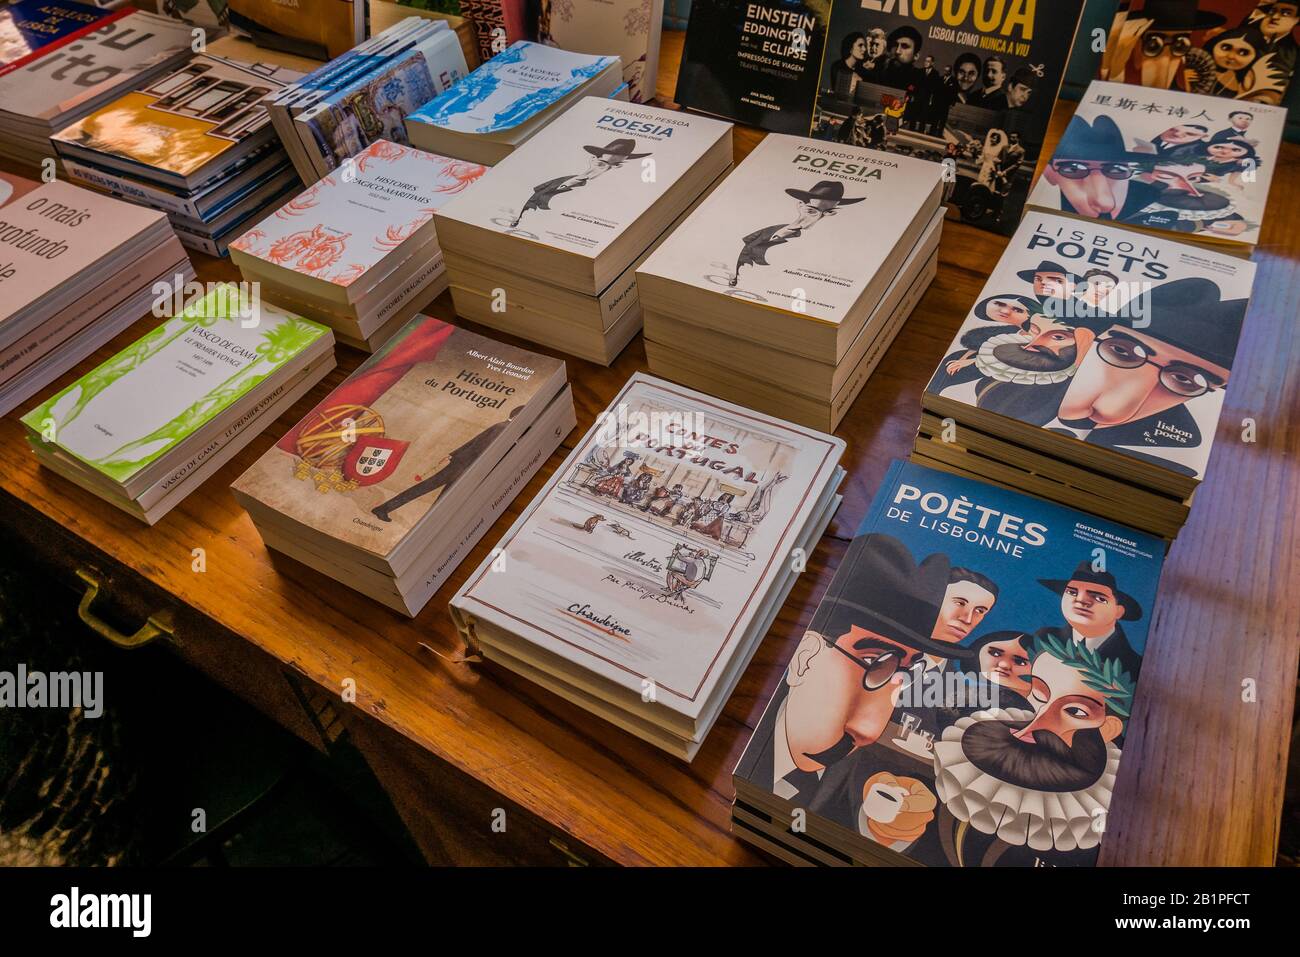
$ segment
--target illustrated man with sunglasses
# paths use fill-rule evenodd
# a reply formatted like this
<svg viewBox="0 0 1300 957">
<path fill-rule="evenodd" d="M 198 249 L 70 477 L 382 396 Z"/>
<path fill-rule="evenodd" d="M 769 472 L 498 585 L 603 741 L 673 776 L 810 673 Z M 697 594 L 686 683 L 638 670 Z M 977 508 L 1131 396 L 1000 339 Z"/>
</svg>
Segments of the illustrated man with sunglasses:
<svg viewBox="0 0 1300 957">
<path fill-rule="evenodd" d="M 1147 324 L 1139 328 L 1117 321 L 1102 332 L 1077 368 L 1060 403 L 1057 422 L 1048 427 L 1063 427 L 1085 441 L 1122 450 L 1127 454 L 1190 475 L 1192 470 L 1161 457 L 1143 454 L 1142 449 L 1197 448 L 1203 440 L 1195 418 L 1185 407 L 1188 402 L 1225 389 L 1248 305 L 1247 299 L 1221 300 L 1221 291 L 1214 281 L 1200 277 L 1174 280 L 1152 290 L 1146 312 Z"/>
<path fill-rule="evenodd" d="M 772 786 L 775 795 L 806 809 L 816 796 L 824 773 L 851 753 L 876 742 L 888 726 L 894 710 L 896 694 L 907 679 L 908 669 L 924 655 L 961 659 L 970 655 L 964 649 L 931 637 L 949 583 L 950 562 L 938 553 L 917 564 L 906 545 L 892 536 L 877 534 L 858 539 L 844 560 L 851 573 L 837 577 L 836 591 L 826 597 L 789 663 L 784 683 L 773 701 L 774 717 L 762 720 L 772 725 L 771 744 L 760 756 L 753 779 Z M 845 822 L 856 827 L 856 808 L 845 809 Z"/>
<path fill-rule="evenodd" d="M 1130 151 L 1126 146 L 1120 129 L 1110 117 L 1101 115 L 1091 125 L 1082 117 L 1074 116 L 1043 174 L 1044 181 L 1060 190 L 1060 209 L 1088 218 L 1102 220 L 1123 221 L 1149 206 L 1161 196 L 1162 186 L 1139 178 L 1139 174 L 1155 172 L 1156 154 Z"/>
</svg>

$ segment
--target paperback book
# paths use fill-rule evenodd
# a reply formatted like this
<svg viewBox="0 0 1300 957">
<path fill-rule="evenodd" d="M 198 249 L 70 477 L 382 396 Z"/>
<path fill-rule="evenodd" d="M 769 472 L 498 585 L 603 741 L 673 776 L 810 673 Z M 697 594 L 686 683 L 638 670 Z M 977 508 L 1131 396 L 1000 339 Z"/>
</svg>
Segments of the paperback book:
<svg viewBox="0 0 1300 957">
<path fill-rule="evenodd" d="M 1016 227 L 1026 200 L 1083 7 L 1083 0 L 1054 0 L 1050 3 L 970 4 L 842 2 L 833 5 L 810 130 L 815 137 L 947 163 L 954 179 L 948 209 L 970 223 L 1009 235 Z"/>
<path fill-rule="evenodd" d="M 938 415 L 1134 482 L 1187 496 L 1204 476 L 1248 307 L 1255 265 L 1232 255 L 1105 225 L 1030 210 L 973 306 L 922 396 L 923 408 Z"/>
<path fill-rule="evenodd" d="M 1121 758 L 1134 717 L 1139 674 L 1149 654 L 1149 633 L 1163 557 L 1163 542 L 1076 510 L 904 462 L 894 463 L 827 590 L 735 770 L 734 828 L 802 863 L 911 864 L 945 867 L 1096 865 L 1120 775 L 1135 773 Z"/>
<path fill-rule="evenodd" d="M 453 617 L 473 648 L 687 760 L 695 753 L 791 585 L 791 549 L 813 547 L 834 506 L 843 442 L 639 373 L 632 378 L 499 543 L 495 553 L 476 570 L 451 602 Z"/>
<path fill-rule="evenodd" d="M 1243 251 L 1257 244 L 1287 116 L 1285 109 L 1264 104 L 1235 102 L 1209 96 L 1094 81 L 1089 87 L 1030 196 L 1030 203 L 1038 208 L 1206 242 L 1237 245 Z"/>
<path fill-rule="evenodd" d="M 629 100 L 634 103 L 648 103 L 655 98 L 663 14 L 663 0 L 529 0 L 530 16 L 538 42 L 581 53 L 618 55 L 622 64 L 624 81 L 628 87 Z"/>
</svg>

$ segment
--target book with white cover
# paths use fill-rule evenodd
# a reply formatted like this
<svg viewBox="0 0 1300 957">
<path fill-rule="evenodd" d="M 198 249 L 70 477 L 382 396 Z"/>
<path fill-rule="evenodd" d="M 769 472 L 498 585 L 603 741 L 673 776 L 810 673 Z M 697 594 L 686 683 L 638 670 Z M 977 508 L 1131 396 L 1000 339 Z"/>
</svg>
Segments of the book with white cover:
<svg viewBox="0 0 1300 957">
<path fill-rule="evenodd" d="M 567 50 L 585 53 L 617 54 L 622 62 L 624 79 L 629 89 L 629 100 L 634 103 L 647 103 L 655 96 L 663 15 L 663 0 L 539 0 L 536 19 L 537 40 Z"/>
<path fill-rule="evenodd" d="M 490 258 L 481 247 L 505 237 L 531 245 L 523 254 L 556 251 L 591 264 L 601 260 L 606 282 L 625 269 L 665 227 L 732 161 L 731 124 L 710 118 L 599 97 L 584 97 L 487 173 L 479 186 L 456 198 L 437 213 L 438 233 L 446 248 L 461 248 L 485 262 Z M 520 259 L 515 267 L 548 281 L 561 282 L 553 270 L 536 260 Z M 598 276 L 592 294 L 605 288 Z"/>
<path fill-rule="evenodd" d="M 321 178 L 230 245 L 232 261 L 242 269 L 341 304 L 353 303 L 385 276 L 391 266 L 433 238 L 433 214 L 438 208 L 473 185 L 486 172 L 483 166 L 452 159 L 379 139 L 357 155 L 350 167 Z"/>
<path fill-rule="evenodd" d="M 1082 464 L 1104 462 L 1107 475 L 1124 470 L 1134 482 L 1154 471 L 1168 491 L 1186 494 L 1203 477 L 1225 397 L 1253 283 L 1255 264 L 1228 253 L 1107 225 L 1031 210 L 1025 217 L 952 342 L 921 399 L 926 410 L 1055 454 Z"/>
<path fill-rule="evenodd" d="M 1286 109 L 1261 103 L 1093 80 L 1029 197 L 1030 206 L 1207 242 L 1240 244 L 1241 249 L 1257 244 L 1287 118 Z"/>
<path fill-rule="evenodd" d="M 644 307 L 654 311 L 677 312 L 664 302 L 685 296 L 744 317 L 762 312 L 760 320 L 792 320 L 810 344 L 817 337 L 851 340 L 836 328 L 875 304 L 939 206 L 943 168 L 937 163 L 871 150 L 774 133 L 765 138 L 636 272 Z M 701 325 L 713 319 L 701 314 Z"/>
<path fill-rule="evenodd" d="M 845 443 L 638 372 L 626 385 L 451 603 L 453 618 L 470 640 L 490 629 L 497 638 L 506 633 L 525 655 L 555 661 L 548 671 L 585 674 L 639 702 L 649 687 L 667 722 L 699 719 L 754 621 L 775 585 L 788 573 L 792 548 L 804 545 L 805 530 L 834 480 Z"/>
</svg>

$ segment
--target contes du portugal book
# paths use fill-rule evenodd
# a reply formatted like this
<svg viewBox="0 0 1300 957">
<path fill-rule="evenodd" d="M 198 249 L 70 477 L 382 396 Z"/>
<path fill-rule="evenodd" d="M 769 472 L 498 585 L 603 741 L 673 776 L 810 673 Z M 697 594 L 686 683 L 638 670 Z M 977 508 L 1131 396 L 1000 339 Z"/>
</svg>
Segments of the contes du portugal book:
<svg viewBox="0 0 1300 957">
<path fill-rule="evenodd" d="M 452 615 L 468 643 L 489 658 L 687 761 L 694 756 L 797 576 L 796 548 L 806 555 L 815 545 L 837 503 L 843 441 L 638 373 L 627 384 L 451 602 Z"/>
<path fill-rule="evenodd" d="M 998 3 L 896 3 L 870 0 L 834 4 L 816 94 L 812 136 L 946 162 L 956 177 L 948 207 L 964 221 L 1001 233 L 1013 232 L 1023 208 L 1083 8 L 1083 0 Z"/>
<path fill-rule="evenodd" d="M 564 362 L 494 341 L 427 316 L 417 316 L 303 418 L 233 484 L 231 491 L 250 515 L 266 545 L 407 615 L 416 614 L 576 423 Z"/>
<path fill-rule="evenodd" d="M 1139 674 L 1149 655 L 1149 639 L 1164 542 L 1075 510 L 905 462 L 895 462 L 791 659 L 735 771 L 734 830 L 797 863 L 952 866 L 1094 866 L 1104 842 L 1118 777 L 1138 771 L 1122 760 L 1135 712 Z"/>
<path fill-rule="evenodd" d="M 1089 86 L 1030 197 L 1030 205 L 1083 218 L 1118 223 L 1137 229 L 1234 247 L 1244 254 L 1257 243 L 1287 117 L 1285 108 L 1180 92 L 1094 81 Z"/>
<path fill-rule="evenodd" d="M 1204 476 L 1247 311 L 1255 265 L 1230 254 L 1092 222 L 1030 210 L 980 294 L 922 396 L 925 411 L 1016 446 L 1020 467 L 1041 473 L 1052 468 L 1051 460 L 1069 465 L 1069 472 L 1054 471 L 1058 478 L 1112 499 L 1113 518 L 1146 528 L 1141 509 L 1124 486 L 1134 486 L 1185 500 Z"/>
</svg>

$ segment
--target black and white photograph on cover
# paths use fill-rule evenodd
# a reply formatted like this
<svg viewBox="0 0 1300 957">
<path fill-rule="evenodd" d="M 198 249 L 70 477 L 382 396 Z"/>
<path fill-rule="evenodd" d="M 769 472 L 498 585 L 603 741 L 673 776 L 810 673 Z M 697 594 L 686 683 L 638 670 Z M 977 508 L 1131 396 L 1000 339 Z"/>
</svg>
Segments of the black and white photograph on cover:
<svg viewBox="0 0 1300 957">
<path fill-rule="evenodd" d="M 594 180 L 621 167 L 627 162 L 651 156 L 651 151 L 636 152 L 637 142 L 633 137 L 615 138 L 604 145 L 586 144 L 581 147 L 588 155 L 586 169 L 578 173 L 553 178 L 534 186 L 531 195 L 523 204 L 513 219 L 493 218 L 493 222 L 505 228 L 506 232 L 532 239 L 540 238 L 520 227 L 525 216 L 532 210 L 551 211 L 550 203 L 560 196 L 586 186 Z"/>
<path fill-rule="evenodd" d="M 1082 7 L 1082 0 L 1065 0 L 1053 4 L 1007 5 L 996 20 L 981 21 L 968 6 L 964 20 L 957 24 L 915 5 L 887 13 L 877 4 L 842 3 L 833 7 L 811 129 L 813 137 L 944 162 L 951 167 L 953 178 L 948 203 L 965 221 L 997 232 L 1010 233 L 1020 218 Z"/>
</svg>

